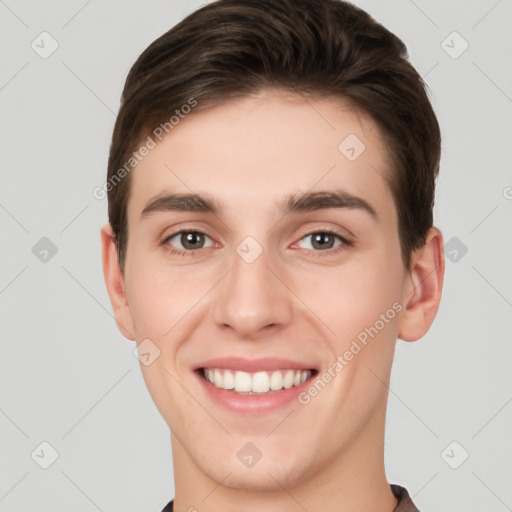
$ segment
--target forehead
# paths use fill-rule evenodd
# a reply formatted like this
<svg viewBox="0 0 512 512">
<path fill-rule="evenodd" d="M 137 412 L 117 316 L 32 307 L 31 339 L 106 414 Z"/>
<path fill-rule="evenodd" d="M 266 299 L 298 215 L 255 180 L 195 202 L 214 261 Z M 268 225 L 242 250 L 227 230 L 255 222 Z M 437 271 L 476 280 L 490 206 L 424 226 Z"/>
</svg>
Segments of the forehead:
<svg viewBox="0 0 512 512">
<path fill-rule="evenodd" d="M 267 90 L 261 93 L 201 110 L 201 105 L 183 119 L 138 163 L 133 172 L 129 205 L 129 217 L 141 213 L 147 201 L 166 193 L 204 193 L 217 198 L 226 208 L 249 209 L 253 211 L 262 205 L 277 204 L 283 197 L 318 190 L 344 189 L 351 194 L 366 198 L 380 209 L 389 209 L 391 197 L 384 177 L 388 171 L 388 158 L 378 127 L 370 117 L 347 101 L 337 98 L 307 99 L 301 96 L 277 91 Z"/>
</svg>

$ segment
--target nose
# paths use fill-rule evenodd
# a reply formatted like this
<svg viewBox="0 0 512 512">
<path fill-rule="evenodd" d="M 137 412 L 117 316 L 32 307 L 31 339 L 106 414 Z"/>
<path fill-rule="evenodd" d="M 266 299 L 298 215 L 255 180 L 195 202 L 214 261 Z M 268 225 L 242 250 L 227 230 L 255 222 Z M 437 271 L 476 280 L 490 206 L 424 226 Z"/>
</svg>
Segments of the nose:
<svg viewBox="0 0 512 512">
<path fill-rule="evenodd" d="M 255 340 L 264 334 L 280 330 L 291 322 L 293 307 L 293 294 L 287 286 L 276 265 L 272 262 L 264 250 L 256 260 L 249 263 L 235 253 L 233 260 L 233 267 L 216 291 L 214 311 L 214 321 L 224 330 L 229 329 L 236 333 L 238 339 Z"/>
</svg>

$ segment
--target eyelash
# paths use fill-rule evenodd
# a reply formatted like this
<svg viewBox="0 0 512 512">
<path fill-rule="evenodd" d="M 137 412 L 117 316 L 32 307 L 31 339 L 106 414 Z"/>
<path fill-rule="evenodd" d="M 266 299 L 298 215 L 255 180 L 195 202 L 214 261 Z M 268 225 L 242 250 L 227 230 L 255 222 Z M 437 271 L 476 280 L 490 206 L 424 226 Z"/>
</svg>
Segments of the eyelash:
<svg viewBox="0 0 512 512">
<path fill-rule="evenodd" d="M 320 257 L 324 254 L 333 255 L 345 250 L 353 245 L 353 243 L 338 233 L 328 229 L 312 231 L 303 235 L 299 240 L 300 241 L 309 236 L 317 234 L 326 234 L 331 235 L 339 239 L 342 243 L 334 248 L 323 250 L 318 250 L 310 249 L 306 250 L 309 255 L 316 257 Z M 203 248 L 198 249 L 186 250 L 175 249 L 168 244 L 169 240 L 182 233 L 196 233 L 201 234 L 209 238 L 207 234 L 199 230 L 193 229 L 187 230 L 183 229 L 175 232 L 165 237 L 160 244 L 164 246 L 169 254 L 180 256 L 192 256 L 197 252 L 203 249 Z"/>
<path fill-rule="evenodd" d="M 310 236 L 317 234 L 324 234 L 331 235 L 338 239 L 342 243 L 335 247 L 329 249 L 323 250 L 308 249 L 306 250 L 309 255 L 315 257 L 321 257 L 324 255 L 334 255 L 346 250 L 354 244 L 343 236 L 336 232 L 332 230 L 326 229 L 320 229 L 305 234 L 298 240 L 300 241 Z"/>
</svg>

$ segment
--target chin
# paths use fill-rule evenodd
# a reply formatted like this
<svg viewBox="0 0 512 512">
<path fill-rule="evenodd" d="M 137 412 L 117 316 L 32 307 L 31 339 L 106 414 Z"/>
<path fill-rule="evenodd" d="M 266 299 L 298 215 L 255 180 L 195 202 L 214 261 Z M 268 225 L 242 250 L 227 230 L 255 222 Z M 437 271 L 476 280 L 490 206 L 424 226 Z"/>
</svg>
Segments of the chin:
<svg viewBox="0 0 512 512">
<path fill-rule="evenodd" d="M 310 477 L 313 471 L 312 465 L 300 464 L 295 460 L 289 458 L 284 460 L 270 460 L 265 463 L 262 459 L 255 464 L 252 468 L 246 468 L 237 460 L 231 464 L 227 462 L 220 467 L 217 461 L 213 461 L 207 466 L 200 469 L 215 481 L 220 482 L 227 487 L 238 490 L 265 492 L 282 491 L 283 487 L 288 488 L 292 488 L 300 483 Z M 304 462 L 304 457 L 300 459 Z"/>
</svg>

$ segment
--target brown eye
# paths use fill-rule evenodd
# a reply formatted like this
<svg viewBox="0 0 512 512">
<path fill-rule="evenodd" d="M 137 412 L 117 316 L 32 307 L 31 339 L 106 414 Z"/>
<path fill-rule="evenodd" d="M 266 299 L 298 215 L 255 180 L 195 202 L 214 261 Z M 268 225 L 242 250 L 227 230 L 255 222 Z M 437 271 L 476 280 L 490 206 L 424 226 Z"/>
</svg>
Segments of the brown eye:
<svg viewBox="0 0 512 512">
<path fill-rule="evenodd" d="M 180 241 L 182 245 L 185 249 L 189 249 L 191 250 L 201 248 L 204 243 L 204 234 L 197 232 L 183 232 L 181 235 Z"/>
<path fill-rule="evenodd" d="M 165 243 L 176 249 L 180 250 L 191 251 L 212 246 L 213 242 L 208 236 L 203 233 L 196 231 L 180 231 L 166 238 Z"/>
<path fill-rule="evenodd" d="M 302 248 L 310 250 L 321 251 L 325 251 L 339 246 L 346 245 L 351 245 L 344 238 L 337 234 L 326 231 L 320 231 L 318 232 L 310 233 L 302 238 L 299 243 L 306 244 Z"/>
<path fill-rule="evenodd" d="M 311 235 L 312 237 L 312 244 L 313 248 L 322 250 L 323 249 L 329 249 L 333 247 L 335 240 L 335 236 L 329 233 L 325 233 L 321 232 L 322 233 L 316 233 Z"/>
</svg>

